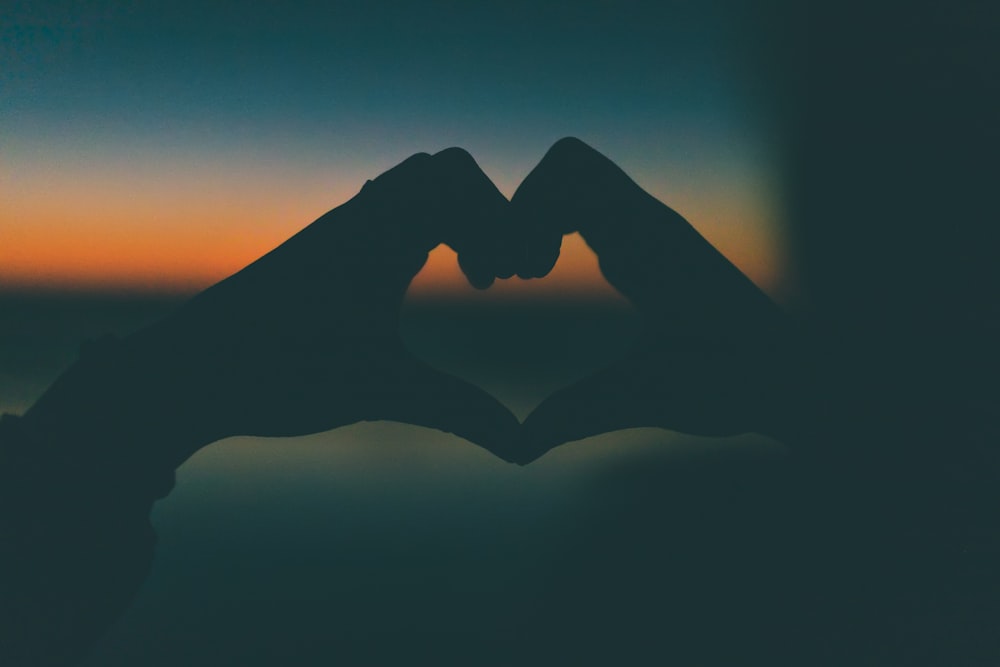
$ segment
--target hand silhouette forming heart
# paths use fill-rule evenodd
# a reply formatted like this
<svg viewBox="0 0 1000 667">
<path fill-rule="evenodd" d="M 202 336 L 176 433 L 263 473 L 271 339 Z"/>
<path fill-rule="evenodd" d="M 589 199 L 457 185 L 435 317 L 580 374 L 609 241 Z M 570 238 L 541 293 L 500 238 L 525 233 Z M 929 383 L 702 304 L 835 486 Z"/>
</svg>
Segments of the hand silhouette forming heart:
<svg viewBox="0 0 1000 667">
<path fill-rule="evenodd" d="M 676 213 L 646 193 L 612 162 L 576 139 L 563 139 L 553 146 L 508 202 L 465 150 L 452 148 L 433 155 L 417 154 L 366 184 L 360 193 L 238 273 L 198 295 L 166 319 L 127 338 L 93 343 L 23 417 L 4 421 L 8 452 L 42 451 L 80 470 L 128 477 L 137 488 L 154 487 L 200 447 L 230 435 L 287 436 L 318 432 L 363 420 L 391 419 L 460 434 L 509 462 L 527 463 L 564 442 L 630 426 L 656 426 L 698 434 L 733 434 L 750 430 L 780 435 L 792 384 L 788 360 L 789 330 L 778 308 Z M 619 364 L 549 397 L 521 424 L 502 404 L 483 390 L 421 363 L 405 350 L 398 335 L 399 309 L 408 286 L 434 247 L 443 242 L 456 250 L 462 270 L 474 286 L 486 289 L 496 278 L 544 276 L 555 264 L 563 235 L 577 230 L 597 254 L 604 277 L 633 303 L 644 319 L 645 335 L 630 355 Z"/>
<path fill-rule="evenodd" d="M 777 307 L 678 215 L 643 191 L 610 161 L 575 139 L 556 143 L 508 202 L 464 150 L 416 155 L 366 184 L 360 193 L 243 270 L 199 294 L 162 321 L 121 340 L 107 339 L 83 346 L 80 357 L 23 416 L 0 419 L 0 500 L 9 511 L 0 520 L 17 556 L 4 582 L 0 617 L 14 620 L 6 625 L 32 629 L 1 650 L 29 656 L 50 645 L 67 655 L 78 653 L 129 604 L 152 561 L 155 538 L 148 519 L 153 501 L 172 489 L 175 469 L 201 447 L 231 435 L 292 436 L 324 431 L 363 420 L 396 420 L 456 433 L 508 461 L 525 464 L 567 441 L 631 426 L 657 426 L 698 434 L 787 433 L 799 410 L 789 329 Z M 406 350 L 399 335 L 400 308 L 409 284 L 438 244 L 451 245 L 469 282 L 485 289 L 497 278 L 544 276 L 556 263 L 563 234 L 577 230 L 597 254 L 605 278 L 634 304 L 644 320 L 645 334 L 622 362 L 549 396 L 522 424 L 493 395 L 419 361 Z"/>
</svg>

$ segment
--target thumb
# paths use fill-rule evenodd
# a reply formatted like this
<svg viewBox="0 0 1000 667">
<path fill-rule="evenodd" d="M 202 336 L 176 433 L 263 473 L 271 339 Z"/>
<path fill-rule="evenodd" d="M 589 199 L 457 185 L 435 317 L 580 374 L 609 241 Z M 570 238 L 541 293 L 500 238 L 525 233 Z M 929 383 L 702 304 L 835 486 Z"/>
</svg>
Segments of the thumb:
<svg viewBox="0 0 1000 667">
<path fill-rule="evenodd" d="M 529 463 L 562 444 L 625 428 L 660 425 L 662 406 L 652 392 L 646 390 L 642 379 L 630 377 L 619 367 L 599 372 L 551 395 L 530 414 L 522 425 L 516 460 L 520 464 Z"/>
<path fill-rule="evenodd" d="M 736 376 L 710 362 L 716 351 L 705 347 L 683 345 L 680 350 L 663 352 L 648 350 L 637 352 L 613 367 L 597 373 L 553 394 L 529 415 L 522 426 L 517 458 L 518 463 L 530 462 L 563 443 L 626 428 L 655 427 L 703 436 L 729 436 L 754 430 L 757 402 L 737 371 Z"/>
<path fill-rule="evenodd" d="M 484 390 L 461 379 L 433 369 L 410 355 L 396 364 L 391 376 L 370 395 L 363 419 L 383 419 L 427 427 L 457 435 L 476 444 L 505 461 L 514 462 L 520 423 L 509 409 Z"/>
</svg>

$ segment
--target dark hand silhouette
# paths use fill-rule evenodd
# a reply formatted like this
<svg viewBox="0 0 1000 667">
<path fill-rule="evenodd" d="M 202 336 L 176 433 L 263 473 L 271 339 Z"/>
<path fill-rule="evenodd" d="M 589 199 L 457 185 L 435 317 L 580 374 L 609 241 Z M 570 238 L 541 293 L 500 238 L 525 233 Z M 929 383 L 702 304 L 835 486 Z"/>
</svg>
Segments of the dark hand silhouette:
<svg viewBox="0 0 1000 667">
<path fill-rule="evenodd" d="M 516 417 L 483 390 L 426 366 L 406 352 L 398 336 L 398 311 L 410 281 L 425 263 L 428 251 L 443 242 L 453 246 L 470 281 L 481 288 L 490 284 L 498 268 L 494 238 L 501 235 L 508 203 L 465 151 L 453 148 L 434 155 L 418 154 L 366 184 L 360 193 L 242 271 L 203 292 L 160 323 L 120 341 L 93 343 L 21 420 L 23 429 L 67 457 L 136 475 L 143 468 L 156 475 L 175 468 L 201 446 L 230 435 L 289 436 L 319 432 L 363 420 L 395 420 L 457 433 L 505 459 L 519 427 Z"/>
<path fill-rule="evenodd" d="M 646 193 L 612 162 L 576 139 L 563 139 L 550 150 L 508 203 L 469 155 L 460 149 L 416 155 L 369 183 L 357 195 L 239 273 L 205 291 L 161 323 L 124 340 L 95 345 L 32 408 L 18 425 L 66 457 L 100 462 L 102 469 L 171 471 L 201 446 L 230 435 L 290 436 L 321 431 L 362 420 L 388 419 L 428 426 L 461 435 L 505 459 L 524 463 L 567 441 L 631 426 L 658 426 L 697 434 L 722 435 L 754 430 L 779 435 L 791 390 L 788 324 L 776 306 L 676 213 Z M 542 277 L 555 265 L 562 235 L 577 230 L 597 253 L 604 276 L 635 305 L 644 317 L 646 333 L 641 343 L 620 363 L 548 398 L 520 428 L 511 412 L 482 390 L 424 365 L 406 352 L 398 337 L 398 313 L 405 291 L 432 248 L 444 241 L 458 252 L 461 267 L 474 285 L 486 288 L 496 276 Z M 84 440 L 89 446 L 72 448 L 57 444 Z"/>
<path fill-rule="evenodd" d="M 562 235 L 577 230 L 597 254 L 604 277 L 635 305 L 643 318 L 645 332 L 639 344 L 620 363 L 550 396 L 523 423 L 520 461 L 526 462 L 565 442 L 627 427 L 652 426 L 704 435 L 727 435 L 750 431 L 774 433 L 782 428 L 774 420 L 789 384 L 785 347 L 789 340 L 787 323 L 778 308 L 748 279 L 707 242 L 681 216 L 648 194 L 608 159 L 574 138 L 558 141 L 523 182 L 512 199 L 511 218 L 524 244 L 517 273 L 526 278 L 543 276 L 555 265 Z"/>
<path fill-rule="evenodd" d="M 507 202 L 466 152 L 454 148 L 434 155 L 418 154 L 369 183 L 358 194 L 249 267 L 200 294 L 160 323 L 122 340 L 106 339 L 81 348 L 81 356 L 23 417 L 0 419 L 0 526 L 5 567 L 0 576 L 0 664 L 73 664 L 130 602 L 152 563 L 155 537 L 148 518 L 153 500 L 171 491 L 176 467 L 202 446 L 230 435 L 296 435 L 322 431 L 361 420 L 392 419 L 454 432 L 505 458 L 519 428 L 516 418 L 496 400 L 478 388 L 427 367 L 407 354 L 397 334 L 398 309 L 411 280 L 426 261 L 428 251 L 443 241 L 456 249 L 469 280 L 481 287 L 491 283 L 498 264 L 493 238 L 501 234 Z"/>
</svg>

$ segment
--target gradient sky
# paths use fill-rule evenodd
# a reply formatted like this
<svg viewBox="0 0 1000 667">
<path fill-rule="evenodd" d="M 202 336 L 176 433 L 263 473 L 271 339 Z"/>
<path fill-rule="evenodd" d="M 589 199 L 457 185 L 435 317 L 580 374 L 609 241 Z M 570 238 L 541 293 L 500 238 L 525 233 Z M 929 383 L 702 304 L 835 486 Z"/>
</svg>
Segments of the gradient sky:
<svg viewBox="0 0 1000 667">
<path fill-rule="evenodd" d="M 576 135 L 621 165 L 639 184 L 679 212 L 763 288 L 778 296 L 792 282 L 782 243 L 781 131 L 767 43 L 775 34 L 775 17 L 730 0 L 636 4 L 604 2 L 408 3 L 326 3 L 66 2 L 7 0 L 0 16 L 0 290 L 28 288 L 195 291 L 235 271 L 358 191 L 364 182 L 415 152 L 464 146 L 508 197 L 555 139 Z M 449 253 L 436 252 L 421 285 L 442 290 L 458 275 L 444 266 Z M 572 243 L 581 282 L 597 267 Z"/>
</svg>

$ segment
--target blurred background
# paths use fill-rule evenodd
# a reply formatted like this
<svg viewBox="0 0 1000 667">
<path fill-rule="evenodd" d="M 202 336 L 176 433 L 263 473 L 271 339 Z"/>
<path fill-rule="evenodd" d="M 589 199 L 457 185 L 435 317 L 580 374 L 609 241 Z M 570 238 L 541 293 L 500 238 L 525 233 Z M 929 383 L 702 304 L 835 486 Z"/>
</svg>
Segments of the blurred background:
<svg viewBox="0 0 1000 667">
<path fill-rule="evenodd" d="M 675 209 L 809 330 L 832 390 L 894 420 L 900 439 L 928 433 L 942 452 L 958 449 L 972 436 L 992 448 L 998 439 L 998 267 L 994 247 L 997 128 L 997 23 L 986 3 L 736 3 L 382 3 L 66 3 L 13 1 L 0 11 L 0 412 L 23 412 L 72 360 L 81 339 L 135 330 L 264 253 L 413 152 L 466 147 L 507 197 L 555 139 L 575 134 L 615 161 L 645 189 Z M 616 433 L 555 450 L 526 470 L 507 466 L 452 436 L 394 424 L 365 424 L 295 440 L 231 439 L 204 449 L 178 471 L 178 487 L 153 510 L 160 541 L 153 571 L 131 610 L 100 644 L 91 664 L 307 664 L 340 655 L 349 664 L 557 664 L 658 663 L 671 652 L 693 664 L 748 664 L 746 656 L 861 645 L 944 649 L 956 628 L 986 624 L 995 603 L 990 585 L 968 585 L 948 599 L 920 587 L 942 571 L 932 535 L 912 571 L 894 561 L 884 605 L 861 583 L 899 551 L 863 548 L 892 518 L 845 535 L 838 524 L 865 512 L 818 511 L 807 474 L 790 472 L 786 447 L 755 436 L 714 441 L 647 429 Z M 463 283 L 449 249 L 439 247 L 412 286 L 400 325 L 405 342 L 417 355 L 486 387 L 522 417 L 545 395 L 621 355 L 639 328 L 634 314 L 603 280 L 586 244 L 571 238 L 552 277 L 475 292 Z M 528 321 L 548 323 L 542 338 L 524 335 Z M 970 581 L 992 581 L 990 572 L 965 568 Z M 913 618 L 938 632 L 912 637 Z M 866 423 L 845 427 L 863 441 Z"/>
</svg>

